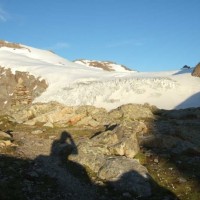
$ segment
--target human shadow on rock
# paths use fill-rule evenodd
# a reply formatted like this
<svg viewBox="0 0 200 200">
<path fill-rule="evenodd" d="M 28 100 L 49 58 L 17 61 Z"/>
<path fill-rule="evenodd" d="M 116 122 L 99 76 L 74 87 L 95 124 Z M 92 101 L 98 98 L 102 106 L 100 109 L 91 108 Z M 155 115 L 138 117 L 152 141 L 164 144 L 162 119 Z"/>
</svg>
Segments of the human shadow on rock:
<svg viewBox="0 0 200 200">
<path fill-rule="evenodd" d="M 93 198 L 98 199 L 104 198 L 105 199 L 117 199 L 115 200 L 135 199 L 133 198 L 144 200 L 151 199 L 160 200 L 164 198 L 168 198 L 170 200 L 174 200 L 178 199 L 173 193 L 157 184 L 149 174 L 145 177 L 133 170 L 126 172 L 117 178 L 117 180 L 111 181 L 105 181 L 101 180 L 100 182 L 104 184 L 99 185 L 98 182 L 92 180 L 88 174 L 88 170 L 82 165 L 76 162 L 70 160 L 67 158 L 71 155 L 78 155 L 78 148 L 75 143 L 70 133 L 63 131 L 61 135 L 60 139 L 53 142 L 51 152 L 51 156 L 57 156 L 62 162 L 67 171 L 68 171 L 74 176 L 80 180 L 84 184 L 85 184 L 95 191 Z"/>
<path fill-rule="evenodd" d="M 50 157 L 52 157 L 57 158 L 68 171 L 78 178 L 80 178 L 88 183 L 90 183 L 90 179 L 84 167 L 81 165 L 75 162 L 69 160 L 68 157 L 71 155 L 76 155 L 78 154 L 78 150 L 76 145 L 70 133 L 66 131 L 63 131 L 59 139 L 54 141 L 52 144 Z"/>
<path fill-rule="evenodd" d="M 41 155 L 33 160 L 11 157 L 4 155 L 0 155 L 0 200 L 11 200 L 15 199 L 22 200 L 34 199 L 67 200 L 74 200 L 78 199 L 83 200 L 126 200 L 130 199 L 132 200 L 136 199 L 145 200 L 162 200 L 165 198 L 171 200 L 177 199 L 176 196 L 166 189 L 160 186 L 150 177 L 144 177 L 135 171 L 129 171 L 121 175 L 117 180 L 105 181 L 104 184 L 98 184 L 98 182 L 93 182 L 89 176 L 85 167 L 78 163 L 68 160 L 69 155 L 74 154 L 78 154 L 78 149 L 70 133 L 66 131 L 61 133 L 60 138 L 52 143 L 51 152 L 49 156 Z M 145 187 L 142 183 L 149 182 L 144 190 L 152 191 L 150 195 L 140 197 L 129 189 L 136 187 L 137 183 L 139 188 Z"/>
</svg>

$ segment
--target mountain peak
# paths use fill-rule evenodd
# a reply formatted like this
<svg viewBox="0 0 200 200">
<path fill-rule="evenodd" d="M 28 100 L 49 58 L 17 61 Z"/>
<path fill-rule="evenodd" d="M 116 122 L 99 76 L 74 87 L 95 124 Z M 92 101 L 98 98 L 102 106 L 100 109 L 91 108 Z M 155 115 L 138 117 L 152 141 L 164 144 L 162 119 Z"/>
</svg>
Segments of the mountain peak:
<svg viewBox="0 0 200 200">
<path fill-rule="evenodd" d="M 106 71 L 114 71 L 125 72 L 132 71 L 132 70 L 125 66 L 111 61 L 102 61 L 92 60 L 82 59 L 78 59 L 74 61 L 75 63 L 84 65 L 90 67 L 94 67 L 102 69 Z"/>
</svg>

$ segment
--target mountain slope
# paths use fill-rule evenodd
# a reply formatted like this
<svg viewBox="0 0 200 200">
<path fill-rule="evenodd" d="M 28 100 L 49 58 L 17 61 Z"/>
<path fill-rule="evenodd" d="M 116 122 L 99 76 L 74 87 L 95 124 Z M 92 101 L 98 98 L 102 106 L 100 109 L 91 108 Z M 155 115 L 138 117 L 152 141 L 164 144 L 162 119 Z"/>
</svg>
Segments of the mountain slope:
<svg viewBox="0 0 200 200">
<path fill-rule="evenodd" d="M 118 64 L 110 61 L 102 61 L 90 60 L 81 59 L 73 61 L 78 64 L 80 64 L 90 67 L 94 67 L 102 69 L 106 71 L 110 71 L 127 72 L 132 71 L 132 70 L 123 65 Z"/>
<path fill-rule="evenodd" d="M 150 73 L 130 71 L 126 72 L 112 71 L 108 72 L 101 69 L 89 67 L 69 61 L 49 51 L 38 49 L 23 45 L 19 45 L 23 48 L 14 48 L 4 46 L 0 47 L 0 67 L 11 68 L 12 72 L 19 71 L 28 72 L 37 78 L 40 77 L 46 81 L 48 85 L 47 90 L 39 97 L 35 99 L 35 102 L 40 102 L 57 101 L 69 105 L 82 105 L 84 104 L 111 109 L 126 103 L 149 103 L 165 109 L 193 107 L 200 106 L 199 96 L 200 92 L 200 79 L 196 77 L 191 76 L 191 69 L 183 69 L 178 71 Z"/>
</svg>

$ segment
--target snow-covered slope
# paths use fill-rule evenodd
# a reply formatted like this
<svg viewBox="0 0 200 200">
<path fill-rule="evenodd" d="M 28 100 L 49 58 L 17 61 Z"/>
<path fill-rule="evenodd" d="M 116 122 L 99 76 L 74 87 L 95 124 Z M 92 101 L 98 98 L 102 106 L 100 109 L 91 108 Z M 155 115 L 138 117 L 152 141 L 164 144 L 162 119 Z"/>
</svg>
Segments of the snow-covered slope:
<svg viewBox="0 0 200 200">
<path fill-rule="evenodd" d="M 85 65 L 83 66 L 94 67 L 99 68 L 106 71 L 112 71 L 123 72 L 127 72 L 132 71 L 132 70 L 123 65 L 119 64 L 109 61 L 101 61 L 93 60 L 79 59 L 74 61 L 75 63 Z"/>
<path fill-rule="evenodd" d="M 39 76 L 45 79 L 49 85 L 48 89 L 39 97 L 35 101 L 40 102 L 57 101 L 69 105 L 81 105 L 86 104 L 111 109 L 126 103 L 149 103 L 155 105 L 160 108 L 169 109 L 178 108 L 195 107 L 200 106 L 200 79 L 196 77 L 191 76 L 191 69 L 184 69 L 179 71 L 150 73 L 129 71 L 122 72 L 116 71 L 108 72 L 98 68 L 94 68 L 71 62 L 49 51 L 43 50 L 21 45 L 24 48 L 16 49 L 5 47 L 0 47 L 0 66 L 12 69 L 14 73 L 16 70 L 29 72 L 37 77 Z"/>
</svg>

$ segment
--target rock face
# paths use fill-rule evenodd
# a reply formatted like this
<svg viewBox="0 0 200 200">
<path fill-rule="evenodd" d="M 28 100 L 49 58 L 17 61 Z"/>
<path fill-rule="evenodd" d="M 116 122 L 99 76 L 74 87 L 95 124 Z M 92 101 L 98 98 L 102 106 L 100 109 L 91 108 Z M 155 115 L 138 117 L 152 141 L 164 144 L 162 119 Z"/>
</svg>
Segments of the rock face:
<svg viewBox="0 0 200 200">
<path fill-rule="evenodd" d="M 45 91 L 47 87 L 47 82 L 46 84 L 45 80 L 40 80 L 40 78 L 36 78 L 32 75 L 29 74 L 25 72 L 20 72 L 16 71 L 14 75 L 10 69 L 6 69 L 2 67 L 0 67 L 0 92 L 1 90 L 0 97 L 0 109 L 1 111 L 5 111 L 11 108 L 12 105 L 26 104 L 30 104 L 32 100 L 38 96 L 43 92 Z"/>
<path fill-rule="evenodd" d="M 199 77 L 200 77 L 200 63 L 198 63 L 194 69 L 192 73 L 192 76 Z"/>
</svg>

